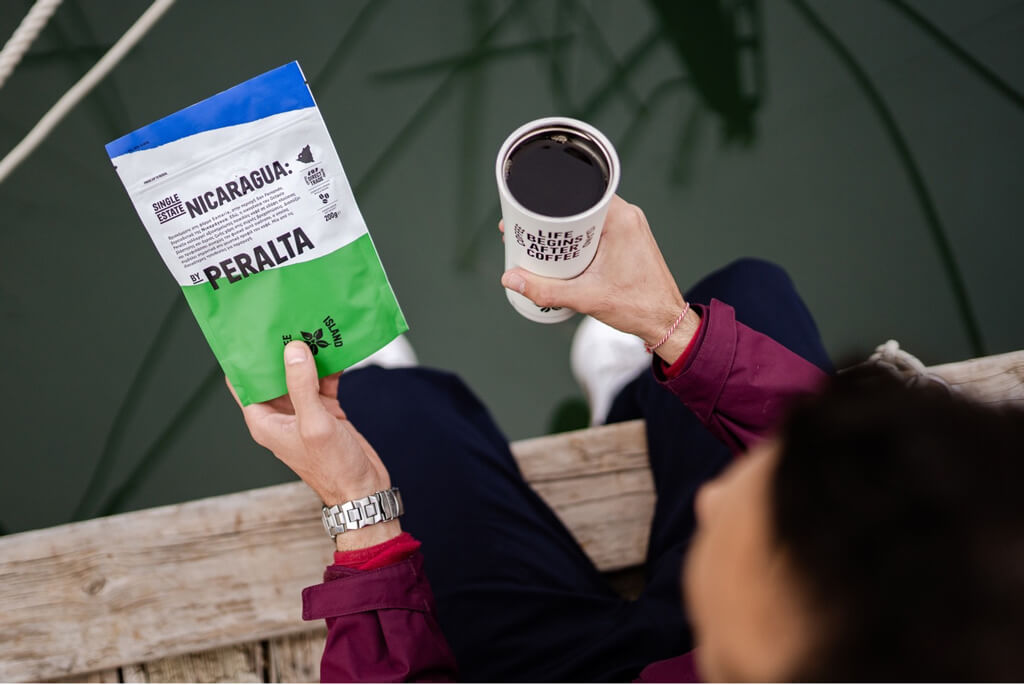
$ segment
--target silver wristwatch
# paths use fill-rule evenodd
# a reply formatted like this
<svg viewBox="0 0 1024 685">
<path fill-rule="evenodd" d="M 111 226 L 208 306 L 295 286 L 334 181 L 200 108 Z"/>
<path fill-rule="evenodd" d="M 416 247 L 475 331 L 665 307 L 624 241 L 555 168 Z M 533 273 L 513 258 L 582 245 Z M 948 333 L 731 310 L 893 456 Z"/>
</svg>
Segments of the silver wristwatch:
<svg viewBox="0 0 1024 685">
<path fill-rule="evenodd" d="M 324 506 L 322 510 L 323 525 L 328 535 L 334 540 L 338 534 L 375 524 L 390 521 L 404 514 L 404 507 L 398 487 L 392 487 L 391 489 L 378 492 L 363 498 L 329 506 Z"/>
</svg>

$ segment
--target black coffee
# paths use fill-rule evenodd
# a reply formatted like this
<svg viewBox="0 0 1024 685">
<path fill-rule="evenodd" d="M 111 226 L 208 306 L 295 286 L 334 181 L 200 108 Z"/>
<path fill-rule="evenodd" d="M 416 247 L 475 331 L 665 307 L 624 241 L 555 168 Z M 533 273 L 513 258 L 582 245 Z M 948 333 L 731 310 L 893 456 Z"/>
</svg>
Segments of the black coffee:
<svg viewBox="0 0 1024 685">
<path fill-rule="evenodd" d="M 583 212 L 597 204 L 606 191 L 608 183 L 608 168 L 596 145 L 571 131 L 549 131 L 538 134 L 521 144 L 512 152 L 506 165 L 506 182 L 509 190 L 518 202 L 528 209 L 544 216 L 557 217 L 571 216 Z"/>
</svg>

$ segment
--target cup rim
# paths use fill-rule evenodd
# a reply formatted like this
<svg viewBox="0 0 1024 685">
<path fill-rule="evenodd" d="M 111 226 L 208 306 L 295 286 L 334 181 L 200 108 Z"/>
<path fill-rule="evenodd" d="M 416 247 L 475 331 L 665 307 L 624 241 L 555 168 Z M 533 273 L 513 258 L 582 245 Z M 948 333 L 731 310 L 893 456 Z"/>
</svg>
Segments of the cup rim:
<svg viewBox="0 0 1024 685">
<path fill-rule="evenodd" d="M 620 177 L 620 162 L 615 148 L 603 133 L 588 123 L 570 117 L 554 116 L 535 119 L 524 124 L 512 132 L 505 140 L 499 149 L 495 166 L 496 181 L 503 198 L 519 211 L 528 217 L 546 222 L 563 223 L 575 222 L 605 207 L 616 193 Z M 514 145 L 538 130 L 552 127 L 573 129 L 593 140 L 605 155 L 609 170 L 608 184 L 605 192 L 598 202 L 582 212 L 564 217 L 554 217 L 538 213 L 527 208 L 518 201 L 507 186 L 505 175 L 505 166 Z"/>
</svg>

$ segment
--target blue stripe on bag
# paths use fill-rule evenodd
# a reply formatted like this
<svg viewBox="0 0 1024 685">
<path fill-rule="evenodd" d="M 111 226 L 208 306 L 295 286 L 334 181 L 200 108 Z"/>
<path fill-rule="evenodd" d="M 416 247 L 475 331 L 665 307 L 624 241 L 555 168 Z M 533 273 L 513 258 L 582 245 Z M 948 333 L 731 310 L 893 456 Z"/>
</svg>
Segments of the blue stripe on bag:
<svg viewBox="0 0 1024 685">
<path fill-rule="evenodd" d="M 130 152 L 154 148 L 201 132 L 254 121 L 279 113 L 316 106 L 297 61 L 292 62 L 256 77 L 139 129 L 107 144 L 106 149 L 111 159 Z"/>
</svg>

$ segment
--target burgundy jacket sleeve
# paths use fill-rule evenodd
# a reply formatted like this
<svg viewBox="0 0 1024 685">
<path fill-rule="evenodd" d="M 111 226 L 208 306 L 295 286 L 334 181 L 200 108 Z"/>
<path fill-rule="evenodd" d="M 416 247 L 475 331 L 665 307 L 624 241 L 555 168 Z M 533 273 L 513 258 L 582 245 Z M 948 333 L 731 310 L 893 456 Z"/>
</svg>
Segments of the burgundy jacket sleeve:
<svg viewBox="0 0 1024 685">
<path fill-rule="evenodd" d="M 646 666 L 634 682 L 639 683 L 697 683 L 704 682 L 697 669 L 696 649 L 682 655 L 668 659 L 652 663 Z"/>
<path fill-rule="evenodd" d="M 779 421 L 788 403 L 797 396 L 814 391 L 826 378 L 826 373 L 771 338 L 736 321 L 734 308 L 718 300 L 713 300 L 708 308 L 697 305 L 703 320 L 699 338 L 690 353 L 683 371 L 673 379 L 666 379 L 656 363 L 653 369 L 658 380 L 680 398 L 707 427 L 735 453 L 741 452 L 758 439 L 765 436 Z"/>
<path fill-rule="evenodd" d="M 404 561 L 377 569 L 363 571 L 335 565 L 326 569 L 323 583 L 303 590 L 303 616 L 305 620 L 326 619 L 328 634 L 321 665 L 321 682 L 451 682 L 458 677 L 455 660 L 436 619 L 434 599 L 423 569 L 423 555 L 417 552 Z"/>
</svg>

